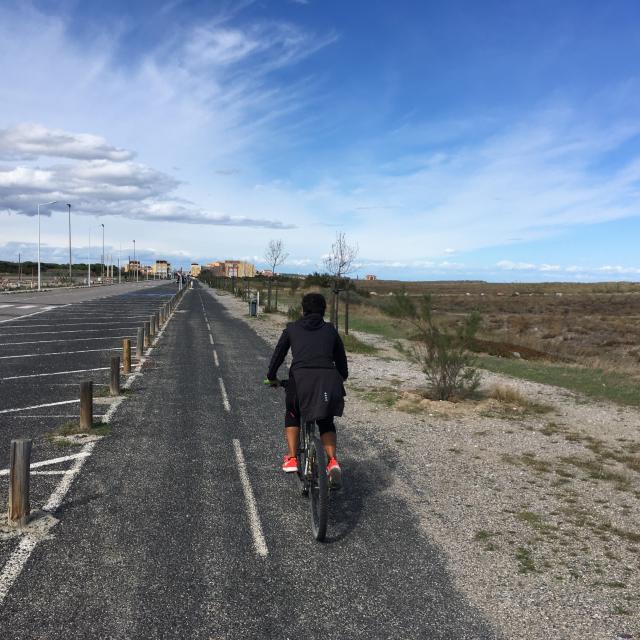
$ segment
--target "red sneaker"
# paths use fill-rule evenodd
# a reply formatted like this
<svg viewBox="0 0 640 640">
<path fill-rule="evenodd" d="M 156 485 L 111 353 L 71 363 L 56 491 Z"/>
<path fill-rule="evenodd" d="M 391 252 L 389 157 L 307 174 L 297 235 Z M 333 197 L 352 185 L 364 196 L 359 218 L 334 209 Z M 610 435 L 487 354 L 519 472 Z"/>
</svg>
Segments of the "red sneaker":
<svg viewBox="0 0 640 640">
<path fill-rule="evenodd" d="M 292 456 L 284 455 L 284 461 L 282 465 L 282 470 L 286 473 L 293 473 L 298 471 L 297 457 Z"/>
<path fill-rule="evenodd" d="M 341 485 L 341 469 L 336 458 L 331 458 L 327 466 L 327 471 L 329 478 L 331 488 L 339 488 Z"/>
</svg>

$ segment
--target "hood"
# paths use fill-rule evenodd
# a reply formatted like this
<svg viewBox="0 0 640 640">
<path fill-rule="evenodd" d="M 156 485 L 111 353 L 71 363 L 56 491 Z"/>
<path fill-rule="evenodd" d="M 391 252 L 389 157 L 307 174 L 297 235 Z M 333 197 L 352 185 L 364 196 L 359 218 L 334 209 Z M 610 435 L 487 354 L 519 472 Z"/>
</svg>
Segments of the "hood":
<svg viewBox="0 0 640 640">
<path fill-rule="evenodd" d="M 312 313 L 304 316 L 298 321 L 301 326 L 305 329 L 310 331 L 314 331 L 319 329 L 326 325 L 322 315 L 316 313 Z"/>
</svg>

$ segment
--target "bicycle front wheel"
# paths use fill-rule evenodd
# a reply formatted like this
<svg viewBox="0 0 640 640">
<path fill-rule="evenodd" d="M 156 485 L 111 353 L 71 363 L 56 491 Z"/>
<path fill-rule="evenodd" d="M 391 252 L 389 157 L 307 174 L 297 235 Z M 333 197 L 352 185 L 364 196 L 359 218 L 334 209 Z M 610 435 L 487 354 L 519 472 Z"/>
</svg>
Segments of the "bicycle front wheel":
<svg viewBox="0 0 640 640">
<path fill-rule="evenodd" d="M 310 502 L 312 521 L 312 530 L 314 538 L 318 541 L 323 541 L 326 535 L 328 516 L 328 479 L 326 471 L 327 462 L 324 447 L 318 438 L 313 438 L 309 447 L 309 465 L 311 474 L 310 483 Z"/>
</svg>

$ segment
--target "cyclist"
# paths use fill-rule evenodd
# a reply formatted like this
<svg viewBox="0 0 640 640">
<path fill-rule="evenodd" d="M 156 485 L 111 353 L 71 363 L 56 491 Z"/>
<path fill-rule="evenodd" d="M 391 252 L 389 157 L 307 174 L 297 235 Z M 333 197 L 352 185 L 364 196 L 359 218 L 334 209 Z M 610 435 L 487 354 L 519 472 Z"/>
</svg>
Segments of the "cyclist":
<svg viewBox="0 0 640 640">
<path fill-rule="evenodd" d="M 287 325 L 278 342 L 270 362 L 267 379 L 277 386 L 277 372 L 291 347 L 292 358 L 285 398 L 285 436 L 288 449 L 282 468 L 285 473 L 297 472 L 297 452 L 301 415 L 307 420 L 315 420 L 318 425 L 322 441 L 328 457 L 327 473 L 333 486 L 338 487 L 341 483 L 341 470 L 336 457 L 336 431 L 333 417 L 343 415 L 345 393 L 343 383 L 348 377 L 347 359 L 343 343 L 336 329 L 323 319 L 326 308 L 325 297 L 318 293 L 308 293 L 302 299 L 303 316 L 298 320 Z"/>
</svg>

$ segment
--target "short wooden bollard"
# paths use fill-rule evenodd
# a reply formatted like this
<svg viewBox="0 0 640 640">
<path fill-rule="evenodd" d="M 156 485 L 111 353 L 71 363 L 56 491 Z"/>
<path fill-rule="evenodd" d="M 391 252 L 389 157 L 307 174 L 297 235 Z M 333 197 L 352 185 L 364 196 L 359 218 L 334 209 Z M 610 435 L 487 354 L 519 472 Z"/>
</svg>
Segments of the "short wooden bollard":
<svg viewBox="0 0 640 640">
<path fill-rule="evenodd" d="M 85 431 L 90 431 L 93 425 L 93 381 L 83 381 L 80 385 L 80 430 Z"/>
<path fill-rule="evenodd" d="M 149 336 L 151 337 L 155 336 L 155 319 L 154 315 L 150 315 L 149 320 Z"/>
<path fill-rule="evenodd" d="M 160 327 L 159 313 L 156 312 L 154 315 L 155 331 L 156 335 L 159 333 Z"/>
<path fill-rule="evenodd" d="M 30 512 L 29 482 L 30 474 L 30 464 L 32 441 L 27 439 L 11 440 L 10 459 L 9 491 L 8 510 L 8 522 L 10 526 L 23 527 L 28 523 Z"/>
<path fill-rule="evenodd" d="M 145 348 L 149 348 L 151 340 L 150 339 L 150 323 L 147 321 L 148 322 L 144 322 L 144 336 L 143 343 Z"/>
<path fill-rule="evenodd" d="M 128 374 L 131 372 L 131 340 L 127 338 L 128 339 L 123 339 L 122 348 L 122 355 L 123 359 L 122 363 L 123 369 L 123 373 Z"/>
<path fill-rule="evenodd" d="M 136 348 L 136 355 L 139 361 L 143 357 L 144 342 L 144 336 L 145 334 L 144 327 L 139 327 L 137 331 Z"/>
<path fill-rule="evenodd" d="M 110 377 L 110 396 L 120 396 L 120 356 L 111 356 Z"/>
</svg>

